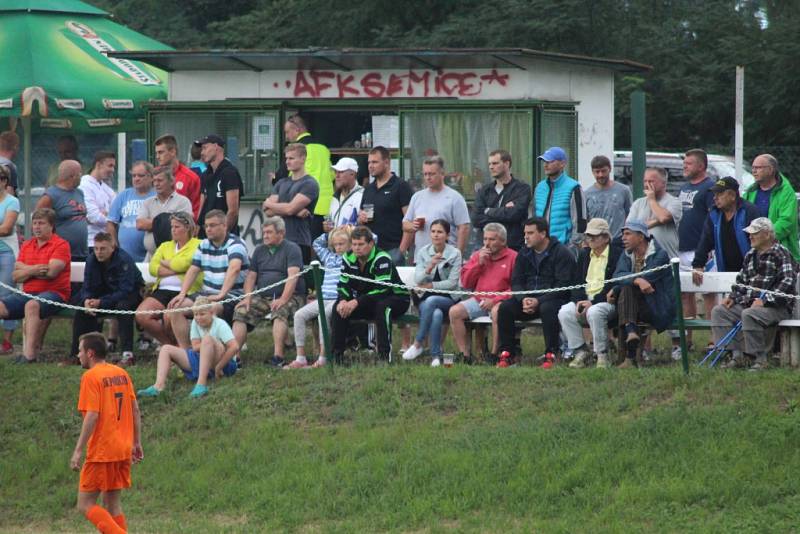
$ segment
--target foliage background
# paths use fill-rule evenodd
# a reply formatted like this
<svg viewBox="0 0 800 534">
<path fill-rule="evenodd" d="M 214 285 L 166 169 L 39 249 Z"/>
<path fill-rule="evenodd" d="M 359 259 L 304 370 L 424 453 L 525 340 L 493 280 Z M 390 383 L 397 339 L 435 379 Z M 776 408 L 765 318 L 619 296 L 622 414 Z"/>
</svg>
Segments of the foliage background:
<svg viewBox="0 0 800 534">
<path fill-rule="evenodd" d="M 745 144 L 764 146 L 800 145 L 800 100 L 796 99 L 800 66 L 800 0 L 559 0 L 506 0 L 497 3 L 480 0 L 430 0 L 350 2 L 331 0 L 191 0 L 88 0 L 113 14 L 120 22 L 180 49 L 243 48 L 366 47 L 519 47 L 639 61 L 654 66 L 653 72 L 642 76 L 620 76 L 617 82 L 616 147 L 629 147 L 629 93 L 640 87 L 648 94 L 648 146 L 655 147 L 720 146 L 733 148 L 735 65 L 746 65 Z"/>
</svg>

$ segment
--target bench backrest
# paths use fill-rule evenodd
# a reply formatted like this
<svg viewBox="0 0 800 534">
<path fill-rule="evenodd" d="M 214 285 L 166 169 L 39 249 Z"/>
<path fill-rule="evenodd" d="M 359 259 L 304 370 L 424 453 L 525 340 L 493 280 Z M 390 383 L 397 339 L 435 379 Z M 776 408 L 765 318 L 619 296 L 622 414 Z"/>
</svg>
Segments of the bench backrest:
<svg viewBox="0 0 800 534">
<path fill-rule="evenodd" d="M 73 282 L 83 282 L 84 278 L 85 262 L 71 262 L 70 281 Z M 149 268 L 149 263 L 146 262 L 136 263 L 146 283 L 152 283 L 155 279 L 150 275 Z"/>
</svg>

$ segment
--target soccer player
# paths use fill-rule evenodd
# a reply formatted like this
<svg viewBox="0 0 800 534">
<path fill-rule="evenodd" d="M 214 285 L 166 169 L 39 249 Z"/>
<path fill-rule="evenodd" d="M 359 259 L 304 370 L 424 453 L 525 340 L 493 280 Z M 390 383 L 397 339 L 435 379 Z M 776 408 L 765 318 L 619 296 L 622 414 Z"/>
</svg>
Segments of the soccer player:
<svg viewBox="0 0 800 534">
<path fill-rule="evenodd" d="M 132 462 L 136 463 L 144 459 L 141 443 L 141 419 L 132 381 L 124 369 L 106 362 L 106 339 L 101 333 L 92 332 L 82 335 L 79 342 L 79 357 L 81 365 L 88 370 L 81 379 L 78 409 L 83 415 L 82 429 L 70 461 L 71 470 L 81 470 L 77 507 L 102 533 L 123 534 L 127 531 L 126 520 L 120 504 L 120 491 L 131 486 L 130 470 Z M 104 507 L 98 506 L 97 499 L 102 494 Z M 86 446 L 86 458 L 81 469 L 81 458 Z"/>
</svg>

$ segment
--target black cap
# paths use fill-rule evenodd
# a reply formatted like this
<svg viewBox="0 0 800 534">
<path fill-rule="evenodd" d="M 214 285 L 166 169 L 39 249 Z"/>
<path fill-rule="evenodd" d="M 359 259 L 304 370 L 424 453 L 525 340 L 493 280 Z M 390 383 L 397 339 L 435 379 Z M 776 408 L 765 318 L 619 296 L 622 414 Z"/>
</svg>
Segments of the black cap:
<svg viewBox="0 0 800 534">
<path fill-rule="evenodd" d="M 711 188 L 712 193 L 719 193 L 730 190 L 736 191 L 738 195 L 739 187 L 739 183 L 735 178 L 728 176 L 718 179 Z"/>
<path fill-rule="evenodd" d="M 202 138 L 194 141 L 193 144 L 200 146 L 207 143 L 214 143 L 224 148 L 225 146 L 225 141 L 219 136 L 215 134 L 210 134 Z"/>
</svg>

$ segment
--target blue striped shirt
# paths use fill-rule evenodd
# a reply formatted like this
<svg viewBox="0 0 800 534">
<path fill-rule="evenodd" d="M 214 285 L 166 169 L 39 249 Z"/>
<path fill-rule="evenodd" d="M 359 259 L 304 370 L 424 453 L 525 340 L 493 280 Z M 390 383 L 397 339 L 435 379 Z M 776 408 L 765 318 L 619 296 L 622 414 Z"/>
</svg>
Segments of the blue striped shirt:
<svg viewBox="0 0 800 534">
<path fill-rule="evenodd" d="M 222 287 L 230 260 L 239 259 L 242 263 L 241 269 L 231 290 L 230 294 L 242 294 L 244 282 L 249 266 L 249 260 L 246 245 L 237 235 L 229 234 L 224 244 L 219 247 L 215 246 L 208 238 L 203 239 L 192 258 L 192 265 L 199 267 L 204 273 L 202 292 L 214 294 L 219 293 Z"/>
<path fill-rule="evenodd" d="M 342 256 L 330 250 L 327 246 L 327 234 L 325 232 L 315 239 L 312 245 L 315 252 L 326 269 L 324 275 L 322 287 L 323 300 L 336 300 L 338 296 L 337 290 L 341 269 L 343 263 Z"/>
</svg>

